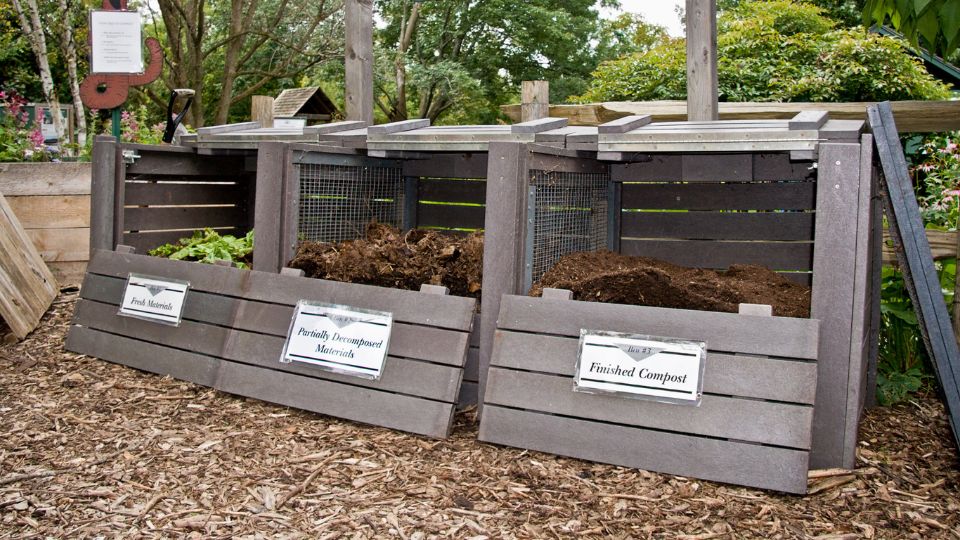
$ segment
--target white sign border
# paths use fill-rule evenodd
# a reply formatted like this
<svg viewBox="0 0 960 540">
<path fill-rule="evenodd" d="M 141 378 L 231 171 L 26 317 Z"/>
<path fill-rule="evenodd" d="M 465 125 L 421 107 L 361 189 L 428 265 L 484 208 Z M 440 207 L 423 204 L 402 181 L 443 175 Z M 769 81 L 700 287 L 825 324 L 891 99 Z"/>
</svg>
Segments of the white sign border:
<svg viewBox="0 0 960 540">
<path fill-rule="evenodd" d="M 118 316 L 133 318 L 175 327 L 179 327 L 182 321 L 183 309 L 186 303 L 188 293 L 190 289 L 190 282 L 181 280 L 135 273 L 128 273 L 128 275 L 121 298 L 118 312 Z M 169 320 L 161 314 L 151 314 L 151 312 L 137 311 L 128 311 L 128 307 L 123 304 L 127 296 L 127 291 L 132 281 L 138 279 L 149 280 L 174 285 L 183 285 L 182 298 L 175 320 Z"/>
<path fill-rule="evenodd" d="M 90 33 L 89 74 L 130 74 L 130 75 L 143 73 L 145 69 L 143 57 L 143 27 L 139 12 L 131 10 L 113 10 L 93 9 L 89 11 L 88 22 L 88 26 Z M 103 64 L 103 61 L 97 62 L 95 51 L 97 47 L 97 36 L 93 33 L 95 15 L 104 13 L 113 14 L 121 13 L 126 14 L 136 14 L 139 24 L 139 33 L 137 41 L 137 50 L 134 56 L 140 61 L 136 71 L 109 71 L 103 70 L 97 71 L 96 68 Z"/>
<path fill-rule="evenodd" d="M 293 312 L 287 334 L 287 338 L 284 344 L 279 361 L 283 364 L 299 363 L 319 369 L 323 371 L 375 381 L 379 381 L 382 376 L 388 355 L 393 326 L 393 312 L 373 310 L 340 304 L 336 304 L 325 302 L 300 299 Z M 388 330 L 383 349 L 383 357 L 379 368 L 375 374 L 367 374 L 361 371 L 341 369 L 322 363 L 296 359 L 288 359 L 287 356 L 289 344 L 299 315 L 303 306 L 330 308 L 344 310 L 357 313 L 381 317 L 388 319 Z"/>
<path fill-rule="evenodd" d="M 707 341 L 702 341 L 635 333 L 627 333 L 599 330 L 581 329 L 573 378 L 573 391 L 581 393 L 616 396 L 624 398 L 688 406 L 699 407 L 702 401 L 704 377 L 707 354 Z M 701 348 L 701 353 L 698 372 L 697 395 L 695 400 L 687 399 L 672 399 L 667 397 L 650 395 L 641 393 L 607 390 L 596 388 L 579 386 L 579 382 L 582 357 L 582 352 L 585 339 L 587 335 L 610 337 L 625 339 L 634 339 L 659 342 L 670 344 L 682 344 L 691 345 Z"/>
</svg>

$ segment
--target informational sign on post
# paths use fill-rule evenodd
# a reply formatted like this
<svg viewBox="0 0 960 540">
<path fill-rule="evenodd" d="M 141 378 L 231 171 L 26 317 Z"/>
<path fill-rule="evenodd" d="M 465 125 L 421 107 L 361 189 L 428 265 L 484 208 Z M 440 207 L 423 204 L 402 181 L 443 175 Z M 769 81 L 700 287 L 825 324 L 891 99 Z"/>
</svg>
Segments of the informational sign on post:
<svg viewBox="0 0 960 540">
<path fill-rule="evenodd" d="M 365 310 L 347 306 L 300 300 L 296 307 L 285 346 L 280 361 L 284 363 L 297 362 L 307 363 L 325 370 L 376 380 L 380 378 L 387 353 L 392 327 L 392 314 L 388 312 Z"/>
<path fill-rule="evenodd" d="M 130 273 L 128 278 L 118 315 L 137 318 L 174 326 L 180 326 L 185 298 L 190 285 L 189 282 L 148 276 Z"/>
<path fill-rule="evenodd" d="M 90 15 L 91 55 L 90 73 L 126 73 L 131 74 L 144 72 L 140 14 L 135 11 L 109 11 L 93 10 Z"/>
<path fill-rule="evenodd" d="M 574 390 L 591 393 L 611 393 L 626 397 L 695 405 L 699 405 L 702 393 L 703 373 L 706 350 L 705 342 L 644 335 L 582 330 L 579 345 L 578 365 L 576 370 Z"/>
</svg>

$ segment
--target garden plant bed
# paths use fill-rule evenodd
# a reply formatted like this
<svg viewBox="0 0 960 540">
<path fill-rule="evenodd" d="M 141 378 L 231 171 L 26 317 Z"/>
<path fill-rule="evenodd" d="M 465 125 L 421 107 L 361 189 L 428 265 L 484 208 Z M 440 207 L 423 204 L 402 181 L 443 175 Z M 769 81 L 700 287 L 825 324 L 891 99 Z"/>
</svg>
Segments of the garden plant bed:
<svg viewBox="0 0 960 540">
<path fill-rule="evenodd" d="M 808 318 L 810 314 L 810 288 L 790 280 L 764 267 L 755 265 L 733 265 L 726 271 L 683 267 L 653 258 L 621 255 L 610 251 L 575 252 L 562 258 L 535 284 L 530 292 L 531 296 L 541 296 L 543 288 L 567 289 L 572 291 L 575 300 L 683 309 L 737 313 L 739 303 L 772 305 L 775 316 Z"/>
<path fill-rule="evenodd" d="M 960 532 L 960 469 L 942 405 L 934 396 L 922 396 L 896 407 L 869 410 L 861 424 L 855 471 L 813 471 L 808 496 L 797 497 L 477 443 L 473 413 L 458 413 L 451 439 L 437 441 L 241 398 L 185 382 L 155 376 L 62 350 L 76 295 L 66 294 L 57 299 L 38 329 L 23 342 L 0 346 L 0 538 L 110 538 L 401 537 L 421 539 L 446 537 L 537 538 L 545 537 L 622 538 L 956 538 Z"/>
<path fill-rule="evenodd" d="M 388 225 L 373 222 L 367 225 L 364 238 L 334 243 L 305 241 L 300 243 L 296 255 L 288 266 L 302 270 L 307 277 L 409 290 L 419 290 L 422 284 L 442 285 L 449 288 L 451 295 L 480 298 L 482 277 L 483 233 L 466 235 L 426 230 L 411 230 L 404 232 Z"/>
</svg>

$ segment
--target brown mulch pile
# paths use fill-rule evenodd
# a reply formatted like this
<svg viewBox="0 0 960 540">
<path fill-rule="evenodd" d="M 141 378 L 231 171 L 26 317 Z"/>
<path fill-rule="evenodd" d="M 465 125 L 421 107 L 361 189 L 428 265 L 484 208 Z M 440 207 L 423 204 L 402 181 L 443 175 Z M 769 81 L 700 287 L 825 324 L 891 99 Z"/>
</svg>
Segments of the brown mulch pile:
<svg viewBox="0 0 960 540">
<path fill-rule="evenodd" d="M 609 251 L 573 253 L 562 258 L 531 288 L 530 295 L 540 296 L 544 287 L 572 290 L 574 300 L 737 313 L 739 303 L 766 304 L 773 306 L 773 315 L 791 317 L 810 317 L 810 288 L 788 279 L 764 267 L 752 265 L 734 265 L 725 271 L 682 267 L 658 259 L 622 255 Z"/>
<path fill-rule="evenodd" d="M 0 538 L 403 538 L 669 538 L 673 539 L 752 538 L 960 538 L 960 466 L 941 402 L 922 396 L 896 408 L 871 410 L 862 424 L 856 471 L 814 472 L 805 498 L 588 462 L 478 443 L 475 414 L 459 412 L 451 439 L 433 440 L 266 404 L 63 351 L 63 343 L 75 297 L 62 295 L 36 332 L 19 344 L 0 345 Z"/>
<path fill-rule="evenodd" d="M 464 236 L 433 231 L 411 230 L 404 233 L 388 225 L 373 222 L 368 225 L 364 238 L 337 243 L 315 242 L 300 242 L 296 256 L 287 266 L 303 270 L 308 277 L 402 289 L 419 290 L 422 284 L 442 285 L 448 287 L 452 295 L 479 298 L 482 278 L 483 236 L 481 232 Z"/>
</svg>

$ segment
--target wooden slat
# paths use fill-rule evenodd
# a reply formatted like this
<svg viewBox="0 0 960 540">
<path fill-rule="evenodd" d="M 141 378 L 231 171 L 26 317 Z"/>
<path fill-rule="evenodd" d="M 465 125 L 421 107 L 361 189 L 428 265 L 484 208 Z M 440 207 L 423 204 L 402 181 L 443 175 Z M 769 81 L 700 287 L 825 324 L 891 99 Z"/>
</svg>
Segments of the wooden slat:
<svg viewBox="0 0 960 540">
<path fill-rule="evenodd" d="M 627 238 L 621 238 L 621 254 L 659 258 L 678 265 L 705 268 L 726 268 L 734 264 L 757 264 L 776 270 L 811 270 L 813 261 L 813 244 L 800 242 L 763 242 L 729 241 L 725 242 L 693 240 L 638 240 Z"/>
<path fill-rule="evenodd" d="M 125 197 L 124 204 L 129 206 L 186 205 L 241 204 L 246 203 L 247 191 L 247 186 L 243 184 L 214 184 L 154 182 L 145 183 L 135 182 L 127 182 L 125 190 Z"/>
<path fill-rule="evenodd" d="M 689 239 L 704 240 L 730 240 L 809 241 L 813 239 L 814 214 L 802 212 L 760 212 L 756 213 L 736 212 L 624 212 L 621 216 L 622 224 L 621 235 L 625 237 L 638 238 Z"/>
<path fill-rule="evenodd" d="M 279 362 L 287 336 L 269 336 L 184 320 L 179 327 L 165 326 L 137 319 L 117 316 L 117 306 L 84 300 L 78 303 L 74 324 L 165 346 L 252 365 L 369 388 L 392 392 L 400 392 L 439 401 L 455 402 L 463 371 L 457 367 L 447 366 L 389 356 L 385 361 L 381 378 L 375 381 L 328 372 L 300 363 L 283 364 Z"/>
<path fill-rule="evenodd" d="M 300 299 L 313 299 L 365 309 L 392 311 L 395 321 L 469 331 L 472 325 L 474 300 L 460 297 L 422 294 L 418 292 L 314 279 L 302 279 L 261 272 L 243 270 L 115 252 L 97 252 L 90 262 L 88 272 L 124 278 L 131 272 L 189 281 L 193 290 L 224 294 L 242 289 L 245 299 L 293 305 Z"/>
<path fill-rule="evenodd" d="M 392 394 L 326 381 L 234 363 L 223 363 L 218 374 L 217 390 L 347 419 L 438 438 L 448 436 L 455 405 L 396 394 Z"/>
<path fill-rule="evenodd" d="M 404 176 L 473 179 L 487 179 L 487 155 L 483 153 L 459 153 L 457 154 L 433 154 L 427 159 L 416 159 L 403 161 L 402 166 Z"/>
<path fill-rule="evenodd" d="M 174 177 L 185 180 L 192 176 L 200 176 L 208 178 L 229 178 L 243 175 L 243 161 L 229 156 L 198 156 L 190 152 L 185 152 L 159 147 L 153 147 L 145 148 L 141 147 L 135 150 L 139 156 L 134 163 L 126 165 L 126 174 L 128 179 L 132 176 L 147 175 L 153 177 Z M 123 147 L 128 148 L 129 144 Z"/>
<path fill-rule="evenodd" d="M 53 276 L 47 268 L 1 193 L 0 196 L 0 251 L 3 255 L 0 259 L 0 315 L 16 337 L 22 339 L 34 329 L 58 293 L 58 286 Z"/>
<path fill-rule="evenodd" d="M 89 228 L 91 200 L 89 195 L 54 195 L 52 196 L 24 196 L 6 197 L 8 202 L 24 229 L 40 229 Z"/>
<path fill-rule="evenodd" d="M 230 297 L 191 290 L 184 306 L 183 319 L 277 336 L 286 336 L 293 313 L 293 304 L 284 305 L 252 301 L 235 297 L 242 295 L 244 291 L 237 289 Z M 390 355 L 462 367 L 465 361 L 462 355 L 455 355 L 454 351 L 466 351 L 469 336 L 462 332 L 452 332 L 437 328 L 410 325 L 402 322 L 395 322 L 391 337 L 388 351 Z M 84 279 L 82 292 L 83 298 L 102 303 L 119 305 L 126 279 L 106 276 L 91 273 Z"/>
<path fill-rule="evenodd" d="M 486 181 L 470 180 L 461 181 L 457 180 L 426 178 L 420 178 L 418 185 L 418 201 L 425 201 L 451 202 L 464 203 L 484 204 L 486 196 Z"/>
<path fill-rule="evenodd" d="M 816 372 L 816 363 L 805 361 L 777 360 L 754 356 L 717 353 L 710 350 L 706 356 L 703 392 L 810 405 L 814 403 Z M 493 366 L 519 370 L 526 370 L 570 377 L 574 375 L 579 341 L 573 338 L 534 334 L 529 334 L 500 330 L 495 337 Z"/>
<path fill-rule="evenodd" d="M 718 75 L 717 16 L 717 5 L 715 0 L 685 0 L 686 35 L 687 119 L 693 121 L 709 121 L 718 119 L 718 96 L 719 92 Z"/>
<path fill-rule="evenodd" d="M 711 350 L 802 359 L 815 359 L 817 355 L 819 331 L 817 321 L 796 318 L 743 316 L 738 314 L 635 306 L 564 300 L 551 300 L 523 296 L 503 295 L 498 322 L 499 329 L 578 337 L 582 328 L 624 332 L 637 332 L 640 328 L 645 334 L 706 341 Z"/>
<path fill-rule="evenodd" d="M 744 183 L 700 184 L 673 183 L 657 184 L 624 184 L 622 192 L 622 209 L 673 209 L 696 210 L 807 210 L 815 208 L 815 182 L 777 182 L 775 183 Z"/>
<path fill-rule="evenodd" d="M 417 227 L 426 227 L 458 228 L 473 229 L 483 229 L 485 210 L 483 206 L 444 205 L 427 204 L 417 204 Z"/>
<path fill-rule="evenodd" d="M 91 191 L 92 163 L 0 163 L 0 193 L 7 197 L 18 196 L 76 195 L 90 195 Z"/>
<path fill-rule="evenodd" d="M 89 255 L 90 228 L 64 228 L 62 229 L 30 229 L 25 232 L 40 254 L 44 261 L 59 262 L 67 262 L 88 261 Z"/>
<path fill-rule="evenodd" d="M 247 224 L 246 208 L 232 206 L 228 207 L 147 207 L 125 208 L 124 231 L 142 231 L 176 229 L 201 229 L 207 227 L 222 227 L 243 226 Z"/>
<path fill-rule="evenodd" d="M 541 451 L 578 458 L 655 471 L 794 493 L 806 493 L 808 455 L 805 451 L 642 430 L 634 428 L 547 415 L 486 405 L 481 420 L 479 437 L 481 441 Z"/>
<path fill-rule="evenodd" d="M 573 392 L 573 377 L 531 373 L 492 367 L 489 372 L 485 402 L 488 406 L 495 405 L 645 428 L 803 449 L 809 449 L 813 407 L 710 395 L 704 395 L 699 407 L 695 407 L 641 400 L 626 399 L 619 396 Z"/>
</svg>

